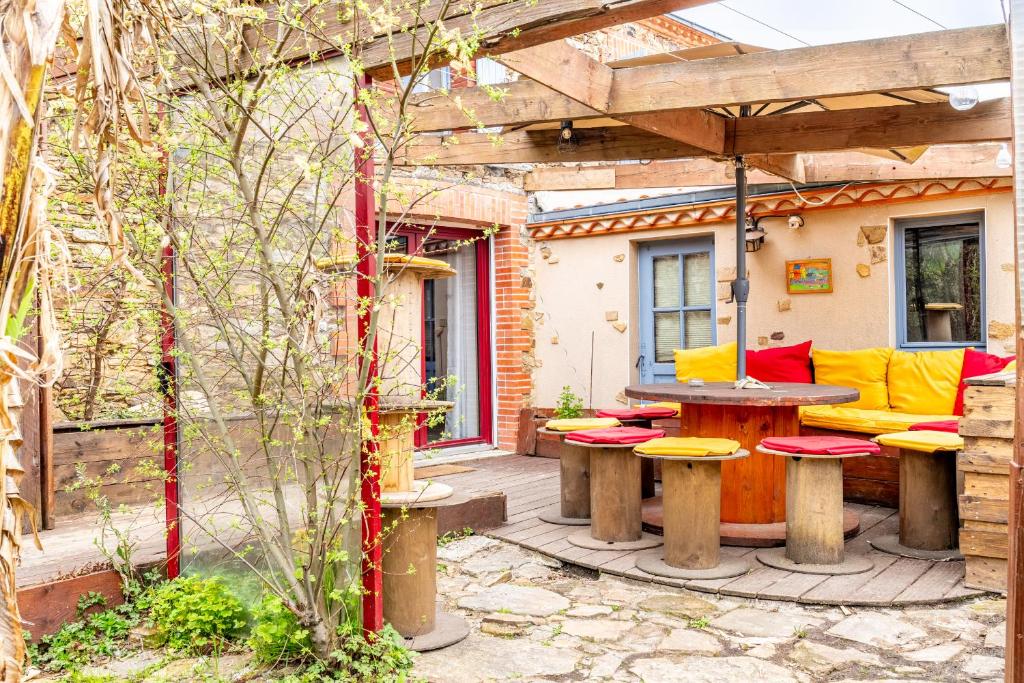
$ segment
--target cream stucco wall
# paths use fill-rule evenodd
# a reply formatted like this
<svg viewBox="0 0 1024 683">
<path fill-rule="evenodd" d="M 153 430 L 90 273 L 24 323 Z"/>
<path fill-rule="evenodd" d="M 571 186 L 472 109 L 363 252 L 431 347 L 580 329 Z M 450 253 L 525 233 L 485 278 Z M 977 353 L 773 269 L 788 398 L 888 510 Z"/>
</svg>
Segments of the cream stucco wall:
<svg viewBox="0 0 1024 683">
<path fill-rule="evenodd" d="M 1013 323 L 1012 204 L 1009 192 L 951 199 L 804 212 L 805 226 L 795 232 L 787 229 L 785 219 L 767 219 L 768 238 L 762 250 L 747 257 L 752 289 L 748 306 L 748 343 L 751 348 L 794 344 L 812 338 L 817 348 L 848 349 L 895 344 L 896 334 L 893 294 L 892 225 L 899 218 L 985 211 L 986 293 L 989 351 L 1000 353 L 1012 352 L 1012 335 L 1005 337 L 1007 323 Z M 543 241 L 535 243 L 536 283 L 535 331 L 537 368 L 534 373 L 537 406 L 553 405 L 562 386 L 568 385 L 585 398 L 593 381 L 593 406 L 615 406 L 625 385 L 637 379 L 636 362 L 639 331 L 636 326 L 638 248 L 645 241 L 712 235 L 715 245 L 715 265 L 719 282 L 715 313 L 719 344 L 735 339 L 735 306 L 724 302 L 735 265 L 734 226 L 729 223 Z M 833 262 L 834 293 L 787 295 L 785 283 L 785 260 L 828 256 Z M 887 226 L 885 240 L 877 246 L 858 241 L 861 226 Z M 867 278 L 857 273 L 858 263 L 871 267 Z"/>
</svg>

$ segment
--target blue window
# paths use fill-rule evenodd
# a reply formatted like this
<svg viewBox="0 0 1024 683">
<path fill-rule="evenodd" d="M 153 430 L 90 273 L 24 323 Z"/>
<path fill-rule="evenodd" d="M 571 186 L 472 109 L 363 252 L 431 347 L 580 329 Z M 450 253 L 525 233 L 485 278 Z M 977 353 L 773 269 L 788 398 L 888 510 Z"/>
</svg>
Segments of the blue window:
<svg viewBox="0 0 1024 683">
<path fill-rule="evenodd" d="M 899 347 L 909 349 L 957 348 L 984 344 L 986 319 L 985 313 L 984 254 L 984 217 L 982 212 L 966 214 L 898 220 L 895 227 L 895 265 L 897 341 Z"/>
<path fill-rule="evenodd" d="M 639 286 L 638 308 L 640 325 L 638 366 L 642 383 L 671 382 L 675 380 L 673 351 L 714 345 L 716 336 L 714 309 L 715 289 L 712 241 L 707 239 L 688 239 L 644 244 L 640 247 L 638 264 Z"/>
</svg>

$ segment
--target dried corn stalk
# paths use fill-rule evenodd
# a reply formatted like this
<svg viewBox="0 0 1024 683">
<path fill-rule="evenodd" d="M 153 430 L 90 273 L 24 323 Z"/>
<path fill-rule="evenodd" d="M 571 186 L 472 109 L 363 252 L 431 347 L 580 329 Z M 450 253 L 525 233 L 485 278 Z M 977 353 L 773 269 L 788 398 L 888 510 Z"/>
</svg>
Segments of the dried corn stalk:
<svg viewBox="0 0 1024 683">
<path fill-rule="evenodd" d="M 50 242 L 52 234 L 46 220 L 46 203 L 53 181 L 36 148 L 43 90 L 57 35 L 63 26 L 69 47 L 75 52 L 77 39 L 66 20 L 64 0 L 0 0 L 0 275 L 0 596 L 0 682 L 20 682 L 25 650 L 16 592 L 16 573 L 24 518 L 33 520 L 34 510 L 19 494 L 18 484 L 24 472 L 16 456 L 21 440 L 18 424 L 20 409 L 19 379 L 46 384 L 53 381 L 62 369 L 50 290 L 51 282 L 59 281 L 66 250 Z M 112 149 L 116 149 L 118 133 L 123 125 L 140 144 L 148 142 L 148 122 L 144 107 L 137 123 L 127 112 L 127 103 L 141 100 L 139 85 L 132 68 L 135 46 L 148 37 L 141 5 L 130 0 L 85 0 L 86 18 L 78 58 L 76 98 L 82 113 L 81 130 L 96 143 L 95 197 L 98 219 L 109 229 L 114 260 L 122 260 L 120 224 L 113 201 Z M 17 347 L 26 314 L 34 303 L 38 305 L 43 351 L 38 357 Z"/>
</svg>

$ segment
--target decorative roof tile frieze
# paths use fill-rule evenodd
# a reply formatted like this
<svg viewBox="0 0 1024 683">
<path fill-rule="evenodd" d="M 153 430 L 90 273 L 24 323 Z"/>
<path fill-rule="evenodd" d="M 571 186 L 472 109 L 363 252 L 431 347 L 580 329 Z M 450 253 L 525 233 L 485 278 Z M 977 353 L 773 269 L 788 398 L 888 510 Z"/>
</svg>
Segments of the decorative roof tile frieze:
<svg viewBox="0 0 1024 683">
<path fill-rule="evenodd" d="M 748 214 L 754 216 L 790 212 L 806 212 L 874 205 L 936 200 L 975 195 L 1012 192 L 1012 178 L 978 178 L 974 179 L 952 179 L 886 183 L 852 184 L 840 187 L 833 186 L 797 192 L 790 191 L 747 198 Z M 678 206 L 612 214 L 564 219 L 531 224 L 529 228 L 532 238 L 539 241 L 710 224 L 734 220 L 735 199 L 725 199 Z"/>
</svg>

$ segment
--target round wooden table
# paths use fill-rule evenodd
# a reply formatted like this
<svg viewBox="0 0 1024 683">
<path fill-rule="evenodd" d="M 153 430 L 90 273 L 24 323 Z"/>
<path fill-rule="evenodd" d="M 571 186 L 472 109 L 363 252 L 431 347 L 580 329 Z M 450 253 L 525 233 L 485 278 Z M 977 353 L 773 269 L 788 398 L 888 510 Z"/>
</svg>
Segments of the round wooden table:
<svg viewBox="0 0 1024 683">
<path fill-rule="evenodd" d="M 757 446 L 764 437 L 800 435 L 798 406 L 848 403 L 859 399 L 859 392 L 854 388 L 816 384 L 786 383 L 769 383 L 769 389 L 735 389 L 732 382 L 709 382 L 702 386 L 679 383 L 632 385 L 625 389 L 626 396 L 637 399 L 680 403 L 680 435 L 728 438 L 737 440 L 742 448 L 752 453 L 748 458 L 724 462 L 722 467 L 721 536 L 724 544 L 764 547 L 779 545 L 785 542 L 785 490 L 786 472 L 784 459 L 756 452 Z M 645 500 L 644 524 L 653 530 L 661 526 L 662 511 L 660 498 Z M 856 515 L 848 514 L 844 520 L 844 532 L 854 534 L 860 522 Z"/>
</svg>

